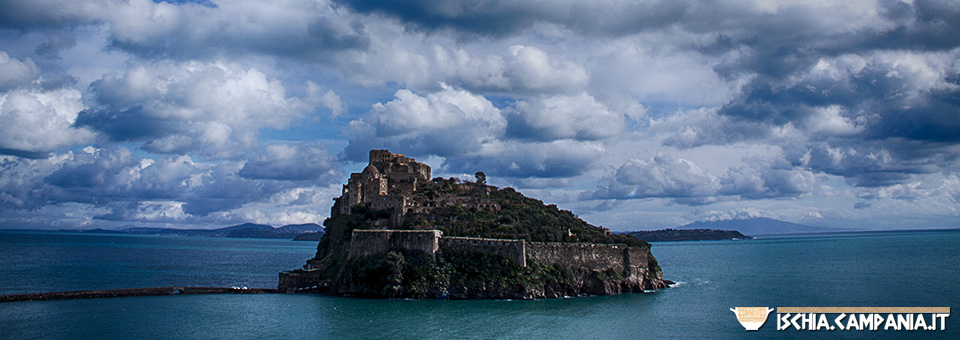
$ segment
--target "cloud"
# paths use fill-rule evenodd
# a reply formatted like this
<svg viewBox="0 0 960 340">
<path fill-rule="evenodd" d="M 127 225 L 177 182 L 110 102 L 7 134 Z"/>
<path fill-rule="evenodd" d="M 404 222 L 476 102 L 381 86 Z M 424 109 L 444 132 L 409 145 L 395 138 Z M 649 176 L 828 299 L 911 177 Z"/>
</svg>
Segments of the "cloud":
<svg viewBox="0 0 960 340">
<path fill-rule="evenodd" d="M 15 58 L 11 58 L 6 52 L 0 50 L 0 92 L 5 92 L 28 84 L 36 79 L 40 72 L 38 67 L 32 60 L 28 58 L 22 61 Z"/>
<path fill-rule="evenodd" d="M 479 152 L 483 145 L 492 141 L 503 133 L 506 123 L 499 110 L 487 98 L 441 83 L 442 90 L 422 96 L 408 90 L 400 90 L 395 93 L 395 98 L 387 103 L 377 103 L 366 117 L 350 122 L 350 130 L 354 135 L 344 153 L 349 160 L 362 161 L 370 149 L 381 148 L 388 148 L 392 150 L 401 150 L 414 155 L 437 155 L 442 157 L 458 155 L 467 155 Z"/>
<path fill-rule="evenodd" d="M 324 186 L 340 181 L 339 166 L 321 144 L 282 145 L 266 146 L 260 154 L 245 162 L 198 163 L 188 156 L 166 156 L 159 159 L 141 158 L 127 148 L 87 148 L 36 160 L 0 155 L 0 186 L 4 193 L 0 198 L 0 210 L 37 209 L 53 202 L 82 204 L 105 209 L 92 218 L 115 221 L 132 220 L 155 222 L 173 221 L 194 222 L 211 215 L 270 200 L 276 194 L 305 187 Z"/>
<path fill-rule="evenodd" d="M 29 58 L 23 61 L 10 57 L 4 52 L 0 51 L 0 118 L 5 122 L 0 128 L 0 153 L 35 158 L 48 156 L 51 152 L 77 144 L 92 141 L 94 134 L 90 129 L 73 127 L 79 113 L 83 108 L 80 91 L 67 87 L 44 90 L 40 85 L 39 68 Z"/>
<path fill-rule="evenodd" d="M 343 0 L 338 2 L 362 13 L 375 13 L 395 18 L 419 28 L 438 31 L 451 30 L 471 34 L 500 36 L 513 34 L 541 22 L 553 23 L 583 32 L 600 32 L 616 34 L 624 32 L 661 27 L 677 21 L 684 15 L 686 4 L 682 2 L 646 2 L 642 3 L 603 1 L 586 3 L 572 2 L 539 2 L 517 1 L 480 2 L 460 1 L 410 1 L 399 3 L 388 1 L 357 1 Z"/>
<path fill-rule="evenodd" d="M 332 118 L 337 118 L 345 112 L 347 111 L 347 106 L 333 90 L 326 90 L 324 93 L 321 88 L 313 82 L 308 82 L 308 92 L 310 97 L 315 98 L 320 105 L 330 110 Z"/>
<path fill-rule="evenodd" d="M 185 154 L 196 153 L 212 157 L 239 157 L 246 149 L 257 145 L 259 129 L 266 127 L 282 129 L 314 109 L 316 101 L 287 96 L 285 88 L 279 80 L 271 79 L 256 69 L 246 69 L 234 64 L 194 62 L 182 63 L 169 63 L 163 62 L 129 69 L 123 74 L 109 74 L 91 84 L 87 109 L 80 113 L 76 122 L 78 126 L 96 130 L 114 141 L 128 141 L 141 142 L 143 150 L 161 154 Z"/>
<path fill-rule="evenodd" d="M 611 175 L 601 180 L 597 190 L 584 193 L 583 199 L 645 199 L 652 198 L 667 199 L 677 203 L 692 205 L 701 205 L 715 202 L 726 197 L 748 200 L 795 197 L 816 192 L 820 181 L 812 172 L 794 166 L 779 155 L 750 158 L 729 168 L 726 173 L 720 176 L 713 175 L 690 160 L 660 154 L 646 160 L 632 159 L 622 165 Z"/>
<path fill-rule="evenodd" d="M 578 95 L 540 96 L 527 100 L 517 101 L 515 110 L 510 110 L 506 115 L 508 122 L 506 133 L 508 137 L 546 141 L 551 141 L 560 139 L 597 140 L 618 135 L 624 131 L 625 121 L 623 115 L 610 111 L 604 104 L 597 102 L 595 98 L 584 92 Z"/>
<path fill-rule="evenodd" d="M 283 144 L 266 145 L 261 152 L 247 161 L 238 173 L 241 177 L 253 179 L 264 179 L 302 181 L 312 181 L 320 183 L 332 183 L 340 179 L 339 165 L 336 161 L 336 157 L 331 154 L 320 144 L 304 144 L 295 145 Z"/>
<path fill-rule="evenodd" d="M 667 155 L 659 155 L 647 160 L 631 160 L 620 166 L 612 176 L 604 179 L 600 188 L 596 191 L 587 194 L 586 197 L 596 199 L 626 199 L 665 198 L 688 204 L 702 204 L 712 201 L 720 188 L 719 180 L 695 164 L 685 159 L 677 159 Z"/>
<path fill-rule="evenodd" d="M 505 141 L 486 144 L 481 153 L 462 155 L 448 156 L 443 164 L 448 171 L 471 174 L 477 171 L 483 171 L 489 176 L 495 176 L 522 179 L 517 183 L 526 184 L 550 184 L 558 186 L 566 186 L 564 181 L 529 180 L 533 178 L 546 179 L 556 179 L 580 176 L 593 168 L 604 154 L 605 150 L 601 143 L 578 141 L 565 139 L 548 142 Z"/>
<path fill-rule="evenodd" d="M 472 173 L 482 170 L 489 175 L 513 178 L 562 178 L 582 175 L 598 161 L 604 152 L 602 144 L 592 141 L 619 131 L 616 121 L 622 121 L 622 116 L 610 112 L 588 95 L 542 98 L 532 103 L 520 102 L 509 118 L 486 98 L 442 83 L 442 91 L 420 95 L 408 90 L 398 90 L 393 101 L 375 104 L 366 117 L 350 122 L 350 129 L 354 135 L 345 150 L 345 158 L 364 162 L 368 150 L 378 148 L 400 150 L 413 155 L 435 155 L 445 158 L 444 166 L 448 172 Z M 513 129 L 513 137 L 508 133 L 510 124 L 522 125 Z"/>
<path fill-rule="evenodd" d="M 150 58 L 171 58 L 184 60 L 222 56 L 224 52 L 231 54 L 256 53 L 300 60 L 312 60 L 332 57 L 330 53 L 346 50 L 362 50 L 370 43 L 360 21 L 344 19 L 343 15 L 324 2 L 290 0 L 266 3 L 243 1 L 222 1 L 213 6 L 206 4 L 157 2 L 138 0 L 124 2 L 80 1 L 29 1 L 11 0 L 0 5 L 0 27 L 13 28 L 41 27 L 60 28 L 108 23 L 113 46 L 138 55 Z"/>
<path fill-rule="evenodd" d="M 902 214 L 918 221 L 956 221 L 960 124 L 960 9 L 950 0 L 781 2 L 742 0 L 721 2 L 659 1 L 530 2 L 291 0 L 169 1 L 12 0 L 0 2 L 0 114 L 0 206 L 7 221 L 46 220 L 68 223 L 142 223 L 206 225 L 215 222 L 313 220 L 325 213 L 344 163 L 364 161 L 370 148 L 386 148 L 431 161 L 437 174 L 460 175 L 482 170 L 501 184 L 548 189 L 537 192 L 581 208 L 620 207 L 592 217 L 625 225 L 641 216 L 675 222 L 703 211 L 738 211 L 748 204 L 773 217 L 825 216 L 817 221 L 871 220 Z"/>
<path fill-rule="evenodd" d="M 796 168 L 781 158 L 757 158 L 749 161 L 745 164 L 729 169 L 726 175 L 719 179 L 721 186 L 717 194 L 752 199 L 794 197 L 816 191 L 819 181 L 812 172 L 800 168 Z"/>
<path fill-rule="evenodd" d="M 569 60 L 567 53 L 561 51 L 551 52 L 539 47 L 519 44 L 511 45 L 496 44 L 488 45 L 478 42 L 467 42 L 461 47 L 451 45 L 447 38 L 416 35 L 403 35 L 405 28 L 386 22 L 376 22 L 369 25 L 377 25 L 383 36 L 372 37 L 370 49 L 361 54 L 342 58 L 332 62 L 351 81 L 369 86 L 374 86 L 392 82 L 402 83 L 408 89 L 422 92 L 441 90 L 439 84 L 443 83 L 477 93 L 511 96 L 543 94 L 574 94 L 584 90 L 591 80 L 590 75 L 582 64 Z"/>
</svg>

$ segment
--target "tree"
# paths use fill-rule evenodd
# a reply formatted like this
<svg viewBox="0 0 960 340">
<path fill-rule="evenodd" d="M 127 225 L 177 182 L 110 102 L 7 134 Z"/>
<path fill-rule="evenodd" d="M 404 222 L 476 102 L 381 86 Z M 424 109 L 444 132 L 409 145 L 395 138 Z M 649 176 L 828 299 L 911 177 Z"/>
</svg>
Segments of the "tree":
<svg viewBox="0 0 960 340">
<path fill-rule="evenodd" d="M 480 171 L 479 171 L 475 173 L 476 181 L 477 184 L 485 185 L 486 183 L 486 176 L 484 172 Z"/>
</svg>

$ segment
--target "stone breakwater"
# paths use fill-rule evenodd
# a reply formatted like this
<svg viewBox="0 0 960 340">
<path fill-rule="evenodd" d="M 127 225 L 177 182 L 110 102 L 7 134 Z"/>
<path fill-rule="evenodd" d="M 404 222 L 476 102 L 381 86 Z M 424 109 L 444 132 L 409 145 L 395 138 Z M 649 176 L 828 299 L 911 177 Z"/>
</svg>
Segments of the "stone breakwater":
<svg viewBox="0 0 960 340">
<path fill-rule="evenodd" d="M 161 287 L 118 289 L 94 290 L 36 293 L 24 294 L 0 295 L 0 302 L 33 301 L 62 300 L 119 297 L 150 296 L 209 294 L 253 294 L 278 293 L 281 291 L 274 289 L 254 288 L 250 289 L 230 287 L 195 287 L 173 286 L 171 287 Z"/>
</svg>

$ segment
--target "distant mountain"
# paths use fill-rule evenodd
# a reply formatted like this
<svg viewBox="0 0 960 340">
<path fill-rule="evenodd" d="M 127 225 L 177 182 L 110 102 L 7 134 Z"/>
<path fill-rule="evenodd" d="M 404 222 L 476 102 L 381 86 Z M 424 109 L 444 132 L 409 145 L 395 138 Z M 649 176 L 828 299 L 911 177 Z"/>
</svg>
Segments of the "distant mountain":
<svg viewBox="0 0 960 340">
<path fill-rule="evenodd" d="M 152 235 L 187 236 L 214 237 L 245 238 L 260 238 L 293 239 L 298 236 L 305 233 L 322 233 L 323 227 L 314 223 L 304 224 L 288 225 L 278 228 L 268 225 L 248 223 L 216 229 L 183 229 L 161 228 L 129 228 L 112 231 L 114 233 Z"/>
<path fill-rule="evenodd" d="M 746 239 L 744 238 L 751 238 L 735 230 L 699 229 L 661 229 L 663 230 L 629 232 L 628 234 L 642 240 L 650 242 L 677 241 L 692 241 L 715 240 Z"/>
<path fill-rule="evenodd" d="M 292 240 L 297 241 L 319 241 L 323 234 L 324 234 L 321 230 L 320 232 L 308 232 L 297 236 Z"/>
<path fill-rule="evenodd" d="M 316 224 L 302 224 L 300 225 L 289 225 L 278 228 L 274 228 L 270 226 L 263 227 L 259 225 L 251 225 L 247 227 L 237 226 L 226 235 L 226 237 L 235 238 L 266 238 L 293 239 L 302 234 L 309 232 L 317 232 L 323 228 Z"/>
<path fill-rule="evenodd" d="M 769 218 L 753 218 L 749 219 L 728 220 L 720 221 L 703 221 L 695 222 L 679 227 L 679 229 L 712 229 L 735 230 L 746 235 L 754 235 L 752 236 L 765 235 L 811 233 L 835 232 L 844 231 L 839 229 L 805 225 L 782 221 Z"/>
<path fill-rule="evenodd" d="M 270 225 L 257 224 L 251 223 L 242 224 L 224 228 L 216 229 L 214 230 L 226 231 L 230 232 L 235 231 L 247 229 L 261 230 L 274 229 L 274 227 Z"/>
<path fill-rule="evenodd" d="M 309 223 L 307 224 L 303 224 L 287 225 L 277 229 L 283 230 L 287 230 L 292 233 L 293 232 L 307 233 L 308 232 L 322 232 L 324 228 L 323 226 L 313 223 Z"/>
</svg>

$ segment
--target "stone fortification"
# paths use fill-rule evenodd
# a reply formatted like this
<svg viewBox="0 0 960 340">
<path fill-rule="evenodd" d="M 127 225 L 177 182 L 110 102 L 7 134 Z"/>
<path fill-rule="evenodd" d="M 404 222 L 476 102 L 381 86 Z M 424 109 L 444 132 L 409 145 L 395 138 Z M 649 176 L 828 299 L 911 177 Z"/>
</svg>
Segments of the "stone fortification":
<svg viewBox="0 0 960 340">
<path fill-rule="evenodd" d="M 418 183 L 430 181 L 431 169 L 428 165 L 417 162 L 412 158 L 407 157 L 403 154 L 391 153 L 387 150 L 371 150 L 369 156 L 369 163 L 361 173 L 352 173 L 348 180 L 348 184 L 343 186 L 341 198 L 340 213 L 349 214 L 353 207 L 364 205 L 379 210 L 393 209 L 396 216 L 392 219 L 397 219 L 405 213 L 407 207 L 405 198 L 410 197 L 417 189 Z"/>
<path fill-rule="evenodd" d="M 351 241 L 348 255 L 348 259 L 369 255 L 385 253 L 392 249 L 416 250 L 421 251 L 435 258 L 436 253 L 439 247 L 439 240 L 442 233 L 436 230 L 353 230 L 351 237 Z"/>
<path fill-rule="evenodd" d="M 647 249 L 629 247 L 625 244 L 568 243 L 554 242 L 528 242 L 524 240 L 463 237 L 445 237 L 440 230 L 353 230 L 351 238 L 348 259 L 369 255 L 386 253 L 392 249 L 419 250 L 436 259 L 436 253 L 446 250 L 463 250 L 501 255 L 525 267 L 527 258 L 549 265 L 560 265 L 597 271 L 611 270 L 620 271 L 644 268 L 648 265 Z"/>
<path fill-rule="evenodd" d="M 490 253 L 500 255 L 517 263 L 524 267 L 526 266 L 525 240 L 464 237 L 442 237 L 440 240 L 440 250 L 464 250 L 477 252 Z"/>
</svg>

